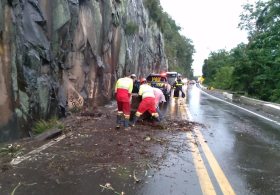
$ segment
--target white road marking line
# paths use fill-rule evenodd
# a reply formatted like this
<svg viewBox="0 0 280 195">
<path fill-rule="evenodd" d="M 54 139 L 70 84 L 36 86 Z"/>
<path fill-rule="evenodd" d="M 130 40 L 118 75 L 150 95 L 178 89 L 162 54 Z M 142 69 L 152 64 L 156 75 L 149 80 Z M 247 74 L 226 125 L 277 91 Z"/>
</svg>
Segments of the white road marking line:
<svg viewBox="0 0 280 195">
<path fill-rule="evenodd" d="M 280 127 L 280 122 L 275 121 L 271 119 L 261 115 L 254 112 L 241 107 L 234 104 L 218 98 L 209 94 L 198 88 L 201 92 L 213 98 L 214 99 L 215 99 L 228 104 L 230 105 L 238 108 L 248 112 L 254 115 L 266 120 L 276 124 L 277 125 L 279 125 Z"/>
<path fill-rule="evenodd" d="M 55 144 L 62 140 L 67 136 L 65 135 L 63 135 L 51 141 L 36 149 L 18 158 L 14 158 L 10 163 L 12 165 L 17 165 L 25 160 L 29 159 L 32 155 L 38 154 L 38 153 Z"/>
</svg>

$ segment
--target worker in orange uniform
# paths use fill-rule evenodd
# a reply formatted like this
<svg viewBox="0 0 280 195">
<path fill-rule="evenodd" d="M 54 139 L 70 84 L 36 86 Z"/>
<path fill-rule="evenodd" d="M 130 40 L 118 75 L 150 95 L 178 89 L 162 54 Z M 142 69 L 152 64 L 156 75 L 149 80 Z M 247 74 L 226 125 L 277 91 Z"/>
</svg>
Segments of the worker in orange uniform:
<svg viewBox="0 0 280 195">
<path fill-rule="evenodd" d="M 141 101 L 131 125 L 134 126 L 137 121 L 142 114 L 147 111 L 157 120 L 155 121 L 160 121 L 159 119 L 159 115 L 156 110 L 155 99 L 155 97 L 153 87 L 152 87 L 146 83 L 148 82 L 144 78 L 140 80 L 140 87 L 138 95 L 141 96 L 142 96 L 142 101 Z"/>
<path fill-rule="evenodd" d="M 130 78 L 132 77 L 126 76 L 128 77 L 124 77 L 117 80 L 115 87 L 115 95 L 117 102 L 118 111 L 117 116 L 117 123 L 116 128 L 120 128 L 120 126 L 122 123 L 123 121 L 125 130 L 129 130 L 129 126 L 130 110 L 130 102 L 131 94 L 133 87 L 133 79 Z"/>
<path fill-rule="evenodd" d="M 159 105 L 161 103 L 167 102 L 166 101 L 166 99 L 161 89 L 153 87 L 153 89 L 155 97 L 155 104 L 156 110 L 159 115 L 159 119 L 162 120 L 163 116 L 164 115 L 160 112 Z"/>
</svg>

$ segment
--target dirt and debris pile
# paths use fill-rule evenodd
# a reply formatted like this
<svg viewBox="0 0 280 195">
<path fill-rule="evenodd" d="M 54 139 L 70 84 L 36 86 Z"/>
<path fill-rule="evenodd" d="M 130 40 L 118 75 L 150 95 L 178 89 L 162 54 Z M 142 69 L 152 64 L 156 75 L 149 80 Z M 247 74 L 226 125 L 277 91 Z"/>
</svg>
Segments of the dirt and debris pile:
<svg viewBox="0 0 280 195">
<path fill-rule="evenodd" d="M 108 181 L 115 181 L 110 177 L 114 175 L 130 182 L 139 183 L 142 179 L 147 177 L 147 170 L 158 169 L 168 157 L 169 152 L 174 152 L 179 153 L 188 148 L 185 135 L 186 131 L 191 131 L 197 124 L 192 122 L 167 119 L 158 124 L 148 120 L 139 120 L 135 127 L 128 131 L 121 129 L 115 130 L 117 112 L 115 106 L 110 106 L 79 113 L 74 113 L 61 121 L 64 125 L 63 133 L 65 138 L 53 145 L 37 153 L 33 153 L 28 160 L 25 160 L 16 166 L 11 166 L 9 162 L 12 158 L 16 158 L 25 155 L 44 144 L 50 142 L 47 140 L 39 142 L 38 140 L 34 139 L 21 140 L 9 147 L 5 146 L 0 157 L 1 166 L 0 169 L 0 180 L 3 192 L 11 192 L 17 185 L 23 181 L 27 184 L 32 184 L 32 185 L 32 189 L 22 185 L 22 190 L 27 190 L 26 195 L 30 192 L 29 190 L 44 193 L 44 188 L 39 184 L 40 182 L 50 183 L 57 186 L 57 190 L 63 183 L 76 184 L 81 182 L 88 181 L 95 178 L 98 182 L 95 187 L 101 190 L 111 190 L 110 185 L 116 186 L 115 182 L 107 184 Z M 37 185 L 33 184 L 35 180 Z"/>
<path fill-rule="evenodd" d="M 201 126 L 201 124 L 198 124 L 198 123 L 185 120 L 173 120 L 167 119 L 165 123 L 165 128 L 168 130 L 175 131 L 173 130 L 180 131 L 192 131 L 194 127 L 194 126 L 198 125 Z"/>
<path fill-rule="evenodd" d="M 61 166 L 77 167 L 81 162 L 81 160 L 90 164 L 93 163 L 126 163 L 138 161 L 144 161 L 147 159 L 153 159 L 153 157 L 161 157 L 169 141 L 168 136 L 179 131 L 191 131 L 196 124 L 194 122 L 174 120 L 167 119 L 158 124 L 147 120 L 140 120 L 130 131 L 118 130 L 115 129 L 116 111 L 113 107 L 107 107 L 93 111 L 85 111 L 80 113 L 76 113 L 69 116 L 62 121 L 65 127 L 64 132 L 67 136 L 64 140 L 55 146 L 48 149 L 48 153 L 53 154 L 58 154 L 47 167 L 57 169 L 56 165 Z M 26 142 L 20 143 L 20 154 L 10 154 L 2 155 L 3 165 L 6 165 L 8 160 L 19 155 L 26 153 L 37 147 L 39 143 L 30 139 Z M 6 168 L 2 166 L 2 171 L 6 170 Z"/>
<path fill-rule="evenodd" d="M 81 159 L 95 163 L 105 163 L 109 162 L 114 163 L 126 163 L 144 160 L 148 158 L 151 159 L 156 156 L 159 156 L 160 152 L 158 151 L 164 152 L 164 145 L 167 145 L 169 141 L 168 136 L 179 131 L 191 131 L 196 123 L 187 121 L 172 120 L 168 119 L 159 124 L 154 124 L 153 122 L 140 120 L 135 127 L 134 127 L 129 131 L 124 131 L 123 129 L 117 130 L 115 129 L 116 113 L 116 109 L 108 108 L 102 111 L 98 110 L 95 112 L 86 112 L 68 117 L 64 122 L 66 127 L 65 132 L 71 132 L 71 135 L 63 142 L 68 151 L 64 155 L 76 156 L 77 162 L 78 164 Z M 74 165 L 75 161 L 70 163 Z"/>
</svg>

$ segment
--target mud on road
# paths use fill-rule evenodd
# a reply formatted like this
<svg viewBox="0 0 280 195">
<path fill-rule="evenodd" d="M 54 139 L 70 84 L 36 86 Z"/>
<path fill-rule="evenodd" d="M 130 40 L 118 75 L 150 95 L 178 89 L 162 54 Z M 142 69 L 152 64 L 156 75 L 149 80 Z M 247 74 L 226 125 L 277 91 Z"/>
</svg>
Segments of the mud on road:
<svg viewBox="0 0 280 195">
<path fill-rule="evenodd" d="M 168 151 L 172 150 L 179 153 L 186 141 L 182 137 L 183 132 L 192 130 L 195 123 L 187 121 L 178 121 L 167 119 L 160 125 L 154 125 L 149 122 L 139 121 L 136 126 L 129 131 L 115 129 L 116 113 L 116 109 L 113 104 L 104 108 L 97 108 L 93 111 L 73 114 L 62 121 L 65 127 L 64 133 L 67 137 L 52 146 L 32 156 L 28 159 L 15 166 L 11 166 L 9 163 L 10 158 L 0 156 L 1 167 L 0 172 L 0 194 L 11 194 L 14 190 L 21 194 L 48 194 L 52 188 L 56 190 L 57 194 L 65 192 L 65 188 L 71 189 L 71 186 L 85 184 L 89 177 L 96 182 L 95 187 L 102 188 L 106 188 L 106 184 L 109 179 L 111 172 L 120 177 L 133 183 L 140 181 L 139 177 L 145 177 L 147 169 L 157 168 L 164 159 Z M 19 156 L 26 154 L 44 143 L 28 139 L 12 143 L 19 147 Z M 106 176 L 103 175 L 105 170 Z"/>
</svg>

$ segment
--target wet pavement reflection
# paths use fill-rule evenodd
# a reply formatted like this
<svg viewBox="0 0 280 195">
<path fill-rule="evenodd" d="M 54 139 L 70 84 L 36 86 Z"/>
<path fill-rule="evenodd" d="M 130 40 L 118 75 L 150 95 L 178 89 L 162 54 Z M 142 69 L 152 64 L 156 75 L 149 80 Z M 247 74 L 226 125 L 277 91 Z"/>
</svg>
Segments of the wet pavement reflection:
<svg viewBox="0 0 280 195">
<path fill-rule="evenodd" d="M 194 85 L 188 87 L 187 97 L 177 99 L 171 98 L 168 103 L 161 105 L 160 109 L 166 118 L 179 119 L 189 119 L 202 124 L 199 129 L 211 151 L 214 155 L 217 161 L 236 194 L 280 194 L 280 128 L 249 113 L 215 99 L 203 93 Z M 170 141 L 161 159 L 156 166 L 150 166 L 145 162 L 141 164 L 136 163 L 142 159 L 136 159 L 134 164 L 122 166 L 115 164 L 108 164 L 104 163 L 101 167 L 92 167 L 92 163 L 84 166 L 90 169 L 82 170 L 80 175 L 74 176 L 71 171 L 62 176 L 58 175 L 53 178 L 47 178 L 37 172 L 41 169 L 34 168 L 33 172 L 24 172 L 27 165 L 31 166 L 28 161 L 23 162 L 18 168 L 16 176 L 21 178 L 25 175 L 32 174 L 36 175 L 36 181 L 45 181 L 39 185 L 34 185 L 33 177 L 25 183 L 20 185 L 25 186 L 16 192 L 19 194 L 29 194 L 34 191 L 38 194 L 64 194 L 121 194 L 121 193 L 137 195 L 172 195 L 191 194 L 198 195 L 203 194 L 203 190 L 197 168 L 195 162 L 194 148 L 189 146 L 195 146 L 202 158 L 197 161 L 204 161 L 205 167 L 211 179 L 216 194 L 224 194 L 217 178 L 214 170 L 201 144 L 197 143 L 195 139 L 189 139 L 191 133 L 195 138 L 195 132 L 187 132 L 179 131 L 165 135 L 165 139 Z M 113 190 L 101 190 L 109 183 Z M 141 179 L 141 182 L 136 182 L 137 178 Z M 186 115 L 189 112 L 191 116 Z"/>
<path fill-rule="evenodd" d="M 193 120 L 204 124 L 207 127 L 201 130 L 207 142 L 231 183 L 237 194 L 279 194 L 280 192 L 280 144 L 280 127 L 270 123 L 249 113 L 216 100 L 202 93 L 197 87 L 193 86 L 189 90 L 188 104 L 190 112 L 193 116 Z"/>
</svg>

